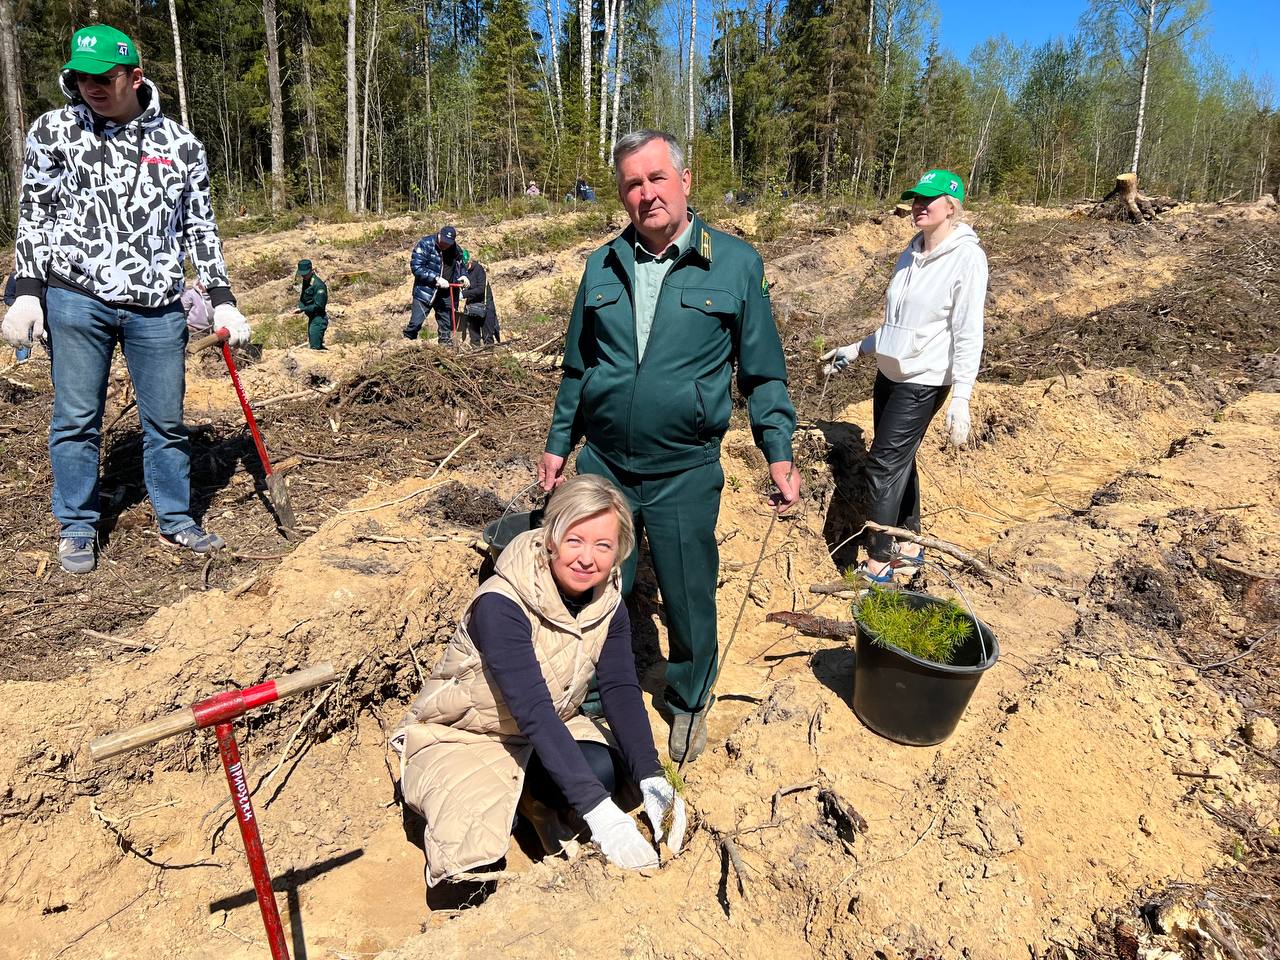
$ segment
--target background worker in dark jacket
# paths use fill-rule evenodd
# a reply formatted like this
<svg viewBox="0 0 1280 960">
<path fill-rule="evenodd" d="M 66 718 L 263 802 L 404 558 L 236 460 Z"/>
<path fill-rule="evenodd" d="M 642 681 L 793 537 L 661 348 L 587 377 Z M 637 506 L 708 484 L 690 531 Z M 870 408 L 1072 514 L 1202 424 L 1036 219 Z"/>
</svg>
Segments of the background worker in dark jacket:
<svg viewBox="0 0 1280 960">
<path fill-rule="evenodd" d="M 564 372 L 538 477 L 546 491 L 561 483 L 566 457 L 584 434 L 587 442 L 577 459 L 578 472 L 605 475 L 624 491 L 632 507 L 637 531 L 646 530 L 670 635 L 665 700 L 674 717 L 668 744 L 672 760 L 694 759 L 705 746 L 707 697 L 717 667 L 716 589 L 719 565 L 715 529 L 724 477 L 718 457 L 731 414 L 730 382 L 736 362 L 739 389 L 746 399 L 755 440 L 769 462 L 779 511 L 798 501 L 800 483 L 791 463 L 795 413 L 788 395 L 785 361 L 770 305 L 760 255 L 745 242 L 709 228 L 686 207 L 691 178 L 677 141 L 669 134 L 642 130 L 622 138 L 613 153 L 620 197 L 632 226 L 588 257 L 566 337 Z M 624 567 L 624 593 L 632 587 L 636 560 L 634 552 Z"/>
<path fill-rule="evenodd" d="M 448 345 L 452 343 L 453 327 L 457 309 L 456 291 L 450 289 L 450 283 L 455 282 L 462 268 L 460 251 L 457 245 L 455 226 L 445 226 L 435 234 L 422 237 L 411 254 L 411 268 L 414 278 L 412 311 L 410 321 L 403 332 L 407 339 L 417 339 L 429 310 L 434 307 L 437 323 L 438 339 L 441 344 Z"/>
<path fill-rule="evenodd" d="M 499 329 L 496 311 L 484 266 L 464 249 L 461 255 L 464 273 L 471 285 L 460 293 L 459 306 L 460 336 L 463 342 L 469 341 L 473 344 L 493 345 L 499 338 Z"/>
<path fill-rule="evenodd" d="M 327 307 L 328 292 L 325 282 L 315 274 L 312 262 L 308 259 L 299 260 L 295 276 L 301 278 L 301 291 L 296 312 L 308 316 L 308 339 L 310 348 L 314 350 L 325 350 L 324 336 L 328 326 Z"/>
</svg>

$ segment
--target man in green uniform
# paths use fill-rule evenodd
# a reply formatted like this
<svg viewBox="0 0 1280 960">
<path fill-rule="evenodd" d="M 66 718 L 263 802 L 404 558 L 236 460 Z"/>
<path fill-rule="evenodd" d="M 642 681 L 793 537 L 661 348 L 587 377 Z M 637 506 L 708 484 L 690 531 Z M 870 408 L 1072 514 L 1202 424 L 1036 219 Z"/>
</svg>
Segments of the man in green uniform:
<svg viewBox="0 0 1280 960">
<path fill-rule="evenodd" d="M 785 361 L 772 313 L 760 255 L 747 243 L 706 226 L 686 205 L 692 176 L 672 135 L 647 129 L 624 136 L 613 153 L 619 193 L 632 225 L 588 258 L 566 337 L 562 379 L 539 472 L 542 487 L 549 491 L 561 482 L 566 458 L 581 437 L 587 441 L 577 460 L 577 471 L 608 476 L 628 495 L 638 531 L 646 531 L 670 636 L 665 701 L 673 716 L 669 747 L 672 760 L 694 759 L 705 746 L 708 693 L 717 668 L 716 588 L 719 577 L 715 529 L 724 477 L 718 457 L 732 409 L 730 383 L 736 364 L 738 388 L 747 401 L 754 439 L 767 458 L 780 512 L 798 500 L 800 482 L 792 466 L 792 436 L 797 420 L 788 394 Z M 624 592 L 634 583 L 636 553 L 624 565 Z"/>
<path fill-rule="evenodd" d="M 328 320 L 326 312 L 328 295 L 326 283 L 315 274 L 312 263 L 308 258 L 298 261 L 296 276 L 301 278 L 301 290 L 296 312 L 308 316 L 308 338 L 310 348 L 314 350 L 325 350 L 324 336 L 328 326 Z"/>
</svg>

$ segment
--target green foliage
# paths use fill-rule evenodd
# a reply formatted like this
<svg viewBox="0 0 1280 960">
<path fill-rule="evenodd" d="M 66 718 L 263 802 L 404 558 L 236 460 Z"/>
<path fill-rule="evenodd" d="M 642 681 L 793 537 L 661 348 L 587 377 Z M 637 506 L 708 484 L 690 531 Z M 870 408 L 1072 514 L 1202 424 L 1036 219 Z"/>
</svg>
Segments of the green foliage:
<svg viewBox="0 0 1280 960">
<path fill-rule="evenodd" d="M 965 611 L 952 602 L 930 604 L 920 609 L 913 609 L 899 591 L 873 586 L 854 607 L 855 616 L 879 646 L 896 647 L 922 659 L 945 665 L 951 663 L 957 651 L 972 633 L 972 622 Z"/>
</svg>

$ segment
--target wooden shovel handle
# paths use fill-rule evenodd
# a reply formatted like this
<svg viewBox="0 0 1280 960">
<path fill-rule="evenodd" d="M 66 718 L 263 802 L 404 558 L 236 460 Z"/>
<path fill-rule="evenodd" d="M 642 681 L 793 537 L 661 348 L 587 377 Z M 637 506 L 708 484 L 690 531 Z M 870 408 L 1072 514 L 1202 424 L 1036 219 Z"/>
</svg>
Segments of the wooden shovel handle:
<svg viewBox="0 0 1280 960">
<path fill-rule="evenodd" d="M 188 354 L 193 354 L 198 353 L 208 348 L 217 346 L 229 338 L 229 334 L 224 330 L 204 336 L 205 337 L 189 342 L 187 349 Z"/>
<path fill-rule="evenodd" d="M 95 738 L 89 745 L 90 759 L 96 762 L 152 744 L 166 738 L 196 729 L 198 725 L 193 707 L 189 706 L 136 727 Z M 325 662 L 287 675 L 275 681 L 231 693 L 244 694 L 257 700 L 257 706 L 298 694 L 335 681 L 338 677 L 331 662 Z M 238 712 L 246 712 L 254 706 L 248 706 Z M 274 697 L 269 691 L 274 683 Z"/>
</svg>

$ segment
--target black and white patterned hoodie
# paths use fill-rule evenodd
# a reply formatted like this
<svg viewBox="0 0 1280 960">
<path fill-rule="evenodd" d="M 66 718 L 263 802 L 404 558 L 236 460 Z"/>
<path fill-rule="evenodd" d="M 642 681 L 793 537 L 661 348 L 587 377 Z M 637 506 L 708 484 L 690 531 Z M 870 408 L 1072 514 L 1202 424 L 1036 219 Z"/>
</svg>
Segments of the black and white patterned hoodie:
<svg viewBox="0 0 1280 960">
<path fill-rule="evenodd" d="M 188 253 L 215 306 L 233 302 L 211 203 L 207 160 L 203 144 L 189 131 L 161 113 L 158 90 L 146 79 L 137 92 L 144 112 L 124 125 L 95 115 L 63 73 L 59 81 L 69 106 L 43 114 L 32 126 L 26 139 L 15 270 L 19 295 L 42 295 L 46 284 L 83 291 L 109 304 L 150 308 L 172 305 L 182 293 L 184 256 Z"/>
</svg>

